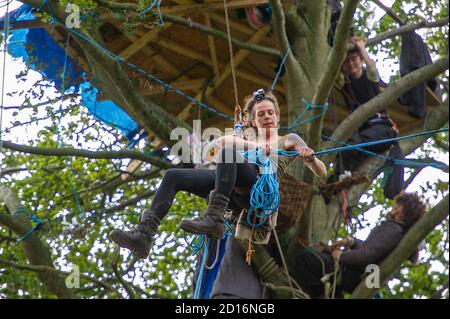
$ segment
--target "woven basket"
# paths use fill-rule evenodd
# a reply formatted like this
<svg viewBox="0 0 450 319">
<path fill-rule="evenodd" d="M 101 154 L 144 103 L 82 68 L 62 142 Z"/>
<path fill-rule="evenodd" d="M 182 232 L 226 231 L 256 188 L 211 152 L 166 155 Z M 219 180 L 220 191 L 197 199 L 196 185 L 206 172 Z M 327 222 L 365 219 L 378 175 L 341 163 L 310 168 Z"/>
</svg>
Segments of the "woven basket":
<svg viewBox="0 0 450 319">
<path fill-rule="evenodd" d="M 280 179 L 279 185 L 280 197 L 280 203 L 277 222 L 277 232 L 281 234 L 285 232 L 297 222 L 301 217 L 306 206 L 311 189 L 310 185 L 301 181 L 296 180 L 295 178 L 288 174 L 284 174 Z"/>
</svg>

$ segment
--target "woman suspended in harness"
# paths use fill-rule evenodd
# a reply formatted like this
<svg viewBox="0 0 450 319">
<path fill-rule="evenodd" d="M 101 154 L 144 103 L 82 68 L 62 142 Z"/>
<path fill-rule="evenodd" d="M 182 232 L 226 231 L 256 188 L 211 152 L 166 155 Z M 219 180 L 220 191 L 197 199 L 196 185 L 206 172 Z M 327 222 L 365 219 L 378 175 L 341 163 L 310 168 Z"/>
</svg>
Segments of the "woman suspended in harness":
<svg viewBox="0 0 450 319">
<path fill-rule="evenodd" d="M 220 149 L 217 156 L 217 166 L 215 171 L 206 169 L 171 169 L 167 170 L 161 183 L 154 196 L 150 209 L 143 212 L 140 222 L 130 231 L 114 229 L 111 234 L 112 240 L 120 246 L 131 250 L 136 258 L 144 258 L 148 256 L 154 236 L 161 221 L 168 213 L 177 192 L 185 191 L 204 198 L 209 197 L 208 207 L 204 215 L 197 218 L 181 220 L 180 228 L 188 232 L 206 235 L 214 239 L 221 239 L 225 231 L 224 214 L 229 206 L 234 212 L 249 208 L 250 190 L 257 179 L 257 166 L 247 161 L 239 151 L 259 148 L 268 153 L 272 150 L 279 149 L 297 151 L 299 156 L 277 156 L 276 160 L 277 176 L 281 176 L 286 168 L 298 157 L 303 158 L 307 167 L 315 174 L 324 177 L 326 173 L 325 165 L 313 155 L 314 153 L 298 135 L 290 134 L 283 136 L 278 136 L 278 128 L 280 113 L 276 98 L 272 93 L 265 94 L 262 88 L 245 99 L 244 108 L 248 110 L 248 121 L 255 130 L 259 137 L 257 141 L 246 140 L 235 136 L 225 136 L 218 139 L 217 144 Z"/>
<path fill-rule="evenodd" d="M 374 62 L 369 56 L 365 48 L 365 43 L 360 37 L 351 37 L 348 51 L 342 67 L 343 75 L 338 81 L 337 85 L 344 96 L 349 112 L 353 112 L 361 105 L 367 102 L 380 93 L 379 76 Z M 398 136 L 398 131 L 395 124 L 388 116 L 386 111 L 382 110 L 371 117 L 353 134 L 347 142 L 349 144 L 356 144 L 378 140 L 393 138 Z M 328 182 L 334 182 L 347 171 L 351 172 L 356 170 L 360 163 L 362 163 L 368 156 L 367 154 L 356 150 L 350 150 L 338 155 L 335 167 L 334 174 Z M 381 153 L 389 149 L 392 143 L 385 143 L 364 148 L 372 152 Z M 365 63 L 366 68 L 362 67 Z"/>
</svg>

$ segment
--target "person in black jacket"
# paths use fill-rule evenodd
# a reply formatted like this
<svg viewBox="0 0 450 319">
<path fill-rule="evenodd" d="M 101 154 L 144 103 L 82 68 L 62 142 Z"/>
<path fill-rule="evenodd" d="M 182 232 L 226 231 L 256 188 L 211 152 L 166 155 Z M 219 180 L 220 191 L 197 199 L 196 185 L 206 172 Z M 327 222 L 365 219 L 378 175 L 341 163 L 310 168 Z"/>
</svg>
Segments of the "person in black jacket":
<svg viewBox="0 0 450 319">
<path fill-rule="evenodd" d="M 402 34 L 402 42 L 400 60 L 400 73 L 402 77 L 416 70 L 429 64 L 433 63 L 430 53 L 424 41 L 415 31 Z M 398 99 L 401 104 L 409 105 L 409 114 L 416 118 L 422 118 L 425 114 L 425 99 L 427 86 L 433 91 L 435 91 L 437 87 L 437 82 L 436 78 L 435 78 L 422 82 L 412 89 L 405 93 Z"/>
<path fill-rule="evenodd" d="M 343 94 L 349 112 L 353 112 L 362 105 L 366 103 L 380 93 L 380 89 L 379 85 L 380 79 L 374 62 L 369 56 L 365 48 L 365 44 L 364 40 L 358 37 L 351 37 L 349 40 L 349 48 L 346 57 L 342 66 L 342 74 L 338 79 L 336 85 Z M 382 110 L 371 117 L 356 130 L 351 136 L 347 142 L 349 144 L 358 144 L 373 141 L 393 138 L 398 136 L 398 131 L 394 123 L 388 116 L 386 111 Z M 370 155 L 356 150 L 350 150 L 338 155 L 337 160 L 335 164 L 334 175 L 329 179 L 329 183 L 337 181 L 342 176 L 346 176 L 345 171 L 353 172 Z M 385 143 L 364 148 L 372 152 L 381 153 L 388 150 L 392 143 Z"/>
<path fill-rule="evenodd" d="M 335 263 L 339 263 L 341 274 L 340 273 L 341 280 L 336 283 L 336 288 L 338 292 L 352 292 L 361 281 L 368 265 L 373 264 L 379 264 L 399 243 L 409 228 L 413 225 L 422 217 L 425 212 L 426 207 L 420 197 L 415 193 L 405 193 L 403 192 L 395 197 L 395 204 L 385 220 L 379 225 L 372 230 L 367 239 L 363 241 L 353 238 L 347 238 L 335 241 L 331 247 L 322 247 L 322 252 L 316 252 L 306 249 L 301 251 L 297 257 L 296 263 L 299 268 L 297 281 L 312 298 L 319 298 L 324 296 L 324 283 L 321 279 L 327 274 L 332 274 L 335 269 Z"/>
</svg>

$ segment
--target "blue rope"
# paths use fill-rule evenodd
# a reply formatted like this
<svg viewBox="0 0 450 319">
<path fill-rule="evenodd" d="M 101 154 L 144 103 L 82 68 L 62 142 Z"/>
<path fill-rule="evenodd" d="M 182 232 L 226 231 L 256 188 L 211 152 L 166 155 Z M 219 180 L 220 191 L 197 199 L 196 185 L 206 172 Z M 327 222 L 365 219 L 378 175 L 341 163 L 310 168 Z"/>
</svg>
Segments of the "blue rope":
<svg viewBox="0 0 450 319">
<path fill-rule="evenodd" d="M 320 117 L 327 111 L 328 107 L 328 103 L 321 105 L 317 105 L 312 102 L 307 102 L 303 97 L 302 99 L 303 103 L 307 106 L 305 108 L 302 112 L 287 128 L 288 130 L 292 130 L 304 123 L 310 122 Z M 313 110 L 314 109 L 321 109 L 321 112 L 308 118 L 304 119 L 301 118 L 309 111 Z"/>
<path fill-rule="evenodd" d="M 17 240 L 17 242 L 21 242 L 22 241 L 29 237 L 33 232 L 41 227 L 44 223 L 40 218 L 35 215 L 34 214 L 31 218 L 31 220 L 37 223 L 35 226 L 30 229 L 21 237 Z"/>
<path fill-rule="evenodd" d="M 211 112 L 213 112 L 226 119 L 234 121 L 234 118 L 212 108 L 201 102 L 196 100 L 190 96 L 186 94 L 180 90 L 175 88 L 168 83 L 150 74 L 141 68 L 127 61 L 121 57 L 116 55 L 112 52 L 82 34 L 71 28 L 70 29 L 65 27 L 65 24 L 57 20 L 54 16 L 52 11 L 50 7 L 48 6 L 51 15 L 59 25 L 63 26 L 68 32 L 71 32 L 99 49 L 117 61 L 125 64 L 131 68 L 135 70 L 157 83 L 162 85 L 168 89 L 173 91 L 199 106 L 202 107 Z"/>
<path fill-rule="evenodd" d="M 255 151 L 242 152 L 243 156 L 250 162 L 255 164 L 262 169 L 261 175 L 253 186 L 250 193 L 250 208 L 247 217 L 247 223 L 253 228 L 262 226 L 266 221 L 268 217 L 275 213 L 278 209 L 280 200 L 278 183 L 276 174 L 273 169 L 271 160 L 265 156 L 262 148 Z M 430 131 L 394 138 L 346 146 L 317 152 L 313 155 L 321 155 L 353 149 L 360 150 L 364 147 L 421 136 L 433 134 L 441 132 L 448 131 L 448 128 Z M 300 152 L 294 151 L 276 150 L 274 154 L 285 156 L 297 156 Z M 438 163 L 424 163 L 412 162 L 416 165 L 421 165 L 438 167 Z M 253 214 L 261 220 L 256 223 L 252 220 Z M 397 164 L 411 163 L 411 161 L 406 161 L 398 160 Z M 373 154 L 377 153 L 369 152 Z"/>
<path fill-rule="evenodd" d="M 369 146 L 381 144 L 396 141 L 412 138 L 421 136 L 430 135 L 438 133 L 445 132 L 449 130 L 448 128 L 444 128 L 444 129 L 435 130 L 418 133 L 399 137 L 369 142 L 351 145 L 325 150 L 314 153 L 316 156 L 348 150 L 361 148 Z"/>
<path fill-rule="evenodd" d="M 359 148 L 355 148 L 355 150 L 365 153 L 366 153 L 372 156 L 378 157 L 387 161 L 391 161 L 396 165 L 398 165 L 408 167 L 423 167 L 430 166 L 436 168 L 443 168 L 445 164 L 434 162 L 422 162 L 411 160 L 405 159 L 403 160 L 391 158 L 382 154 L 380 154 L 361 148 L 357 147 Z M 342 145 L 353 145 L 332 138 L 327 136 L 322 135 L 322 137 L 333 142 L 338 143 Z"/>
<path fill-rule="evenodd" d="M 274 173 L 272 161 L 264 153 L 263 149 L 258 149 L 253 151 L 241 152 L 243 156 L 256 165 L 262 169 L 260 171 L 261 175 L 252 187 L 250 194 L 250 208 L 247 215 L 247 223 L 254 228 L 262 226 L 270 216 L 278 211 L 280 201 L 279 186 L 276 171 Z M 278 150 L 274 152 L 278 155 L 287 156 L 297 156 L 299 152 L 291 151 Z M 254 218 L 258 218 L 259 222 L 252 221 Z"/>
<path fill-rule="evenodd" d="M 156 24 L 161 26 L 164 25 L 163 17 L 160 10 L 161 0 L 153 0 L 153 2 L 145 9 L 140 13 L 139 14 L 138 16 L 141 17 L 147 13 L 149 11 L 155 6 L 156 6 L 158 13 L 160 21 L 159 23 L 157 22 Z"/>
<path fill-rule="evenodd" d="M 269 90 L 269 91 L 273 91 L 280 75 L 282 71 L 284 64 L 287 58 L 290 51 L 290 47 L 289 47 L 285 54 L 279 67 L 276 75 L 273 81 Z"/>
<path fill-rule="evenodd" d="M 29 229 L 24 235 L 17 239 L 17 242 L 20 242 L 24 240 L 29 237 L 32 233 L 40 228 L 44 223 L 38 216 L 34 215 L 30 217 L 29 212 L 24 208 L 26 207 L 19 207 L 11 214 L 14 216 L 18 214 L 23 214 L 27 215 L 28 218 L 29 216 L 31 221 L 33 221 L 37 223 L 37 224 Z"/>
<path fill-rule="evenodd" d="M 195 299 L 199 299 L 200 297 L 201 287 L 202 285 L 203 275 L 205 267 L 206 260 L 208 253 L 208 251 L 209 239 L 206 239 L 203 252 L 202 260 L 199 273 L 193 298 Z"/>
<path fill-rule="evenodd" d="M 203 234 L 194 236 L 193 240 L 189 242 L 185 237 L 184 239 L 193 252 L 193 255 L 196 254 L 203 248 L 203 253 L 202 260 L 194 294 L 193 299 L 199 299 L 200 297 L 202 283 L 204 270 L 205 269 L 206 261 L 208 253 L 209 239 Z M 227 222 L 225 222 L 225 227 L 226 229 L 224 235 L 228 237 L 234 236 L 234 231 L 231 225 Z"/>
<path fill-rule="evenodd" d="M 207 238 L 205 234 L 198 234 L 200 235 L 195 235 L 191 241 L 190 241 L 184 237 L 184 240 L 189 247 L 192 251 L 192 255 L 194 255 L 198 253 L 203 247 L 205 243 L 206 238 Z M 231 225 L 227 222 L 225 222 L 225 231 L 224 235 L 230 237 L 230 236 L 234 236 L 234 231 Z"/>
<path fill-rule="evenodd" d="M 194 255 L 198 253 L 203 247 L 205 242 L 206 236 L 203 234 L 199 234 L 201 235 L 195 235 L 193 239 L 190 241 L 187 240 L 186 237 L 184 239 L 187 244 L 192 251 L 192 255 Z"/>
<path fill-rule="evenodd" d="M 225 228 L 226 228 L 225 232 L 225 236 L 229 237 L 234 236 L 235 233 L 233 227 L 227 222 L 225 222 Z"/>
</svg>

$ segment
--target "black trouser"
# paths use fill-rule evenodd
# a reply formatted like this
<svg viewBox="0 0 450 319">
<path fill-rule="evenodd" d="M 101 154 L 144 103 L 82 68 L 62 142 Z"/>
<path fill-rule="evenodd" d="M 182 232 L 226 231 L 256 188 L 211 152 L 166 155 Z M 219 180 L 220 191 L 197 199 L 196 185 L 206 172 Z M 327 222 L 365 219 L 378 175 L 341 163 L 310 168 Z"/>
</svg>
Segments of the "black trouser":
<svg viewBox="0 0 450 319">
<path fill-rule="evenodd" d="M 325 274 L 333 273 L 335 269 L 333 259 L 330 254 L 321 252 L 313 252 L 304 248 L 296 258 L 296 265 L 298 268 L 296 280 L 305 291 L 313 298 L 322 298 L 324 295 L 324 288 L 325 286 L 321 279 Z M 341 280 L 337 285 L 336 289 L 340 292 L 352 292 L 361 281 L 361 277 L 364 271 L 363 267 L 350 266 L 341 264 Z M 333 282 L 333 275 L 330 281 Z"/>
<path fill-rule="evenodd" d="M 390 123 L 386 119 L 386 122 L 370 125 L 372 124 L 367 123 L 357 132 L 353 133 L 349 140 L 348 139 L 347 144 L 357 144 L 380 140 L 388 139 L 397 137 L 397 133 L 392 127 Z M 370 155 L 364 152 L 356 150 L 348 150 L 339 154 L 336 161 L 334 173 L 335 178 L 337 178 L 347 170 L 352 172 L 356 170 L 360 164 L 370 156 Z M 377 153 L 381 153 L 387 151 L 394 142 L 389 142 L 366 147 L 362 149 Z"/>
<path fill-rule="evenodd" d="M 246 162 L 239 153 L 234 152 L 234 156 L 231 160 L 227 158 L 228 164 L 225 160 L 225 153 L 230 151 L 227 149 L 222 149 L 218 156 L 220 160 L 217 165 L 216 171 L 205 169 L 171 169 L 167 170 L 160 185 L 153 199 L 150 210 L 144 213 L 143 220 L 150 214 L 156 215 L 161 220 L 166 216 L 178 191 L 185 191 L 206 199 L 210 192 L 214 190 L 230 199 L 229 208 L 235 210 L 249 207 L 249 194 L 242 195 L 233 191 L 235 187 L 250 190 L 257 179 L 257 170 L 256 165 Z"/>
</svg>

